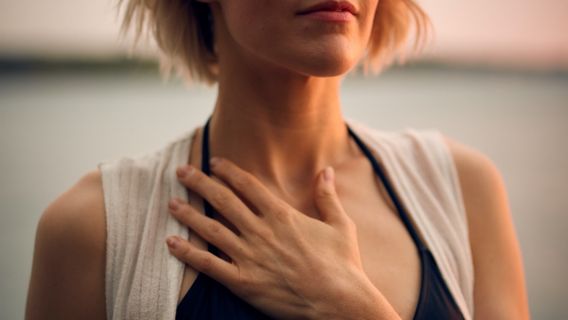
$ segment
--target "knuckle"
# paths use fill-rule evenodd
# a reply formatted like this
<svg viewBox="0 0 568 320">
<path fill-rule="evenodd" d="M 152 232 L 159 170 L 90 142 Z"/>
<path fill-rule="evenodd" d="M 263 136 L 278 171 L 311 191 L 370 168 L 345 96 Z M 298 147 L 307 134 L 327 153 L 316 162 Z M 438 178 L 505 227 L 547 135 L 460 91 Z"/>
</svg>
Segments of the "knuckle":
<svg viewBox="0 0 568 320">
<path fill-rule="evenodd" d="M 216 159 L 215 163 L 213 163 L 213 166 L 218 170 L 226 170 L 228 165 L 226 159 L 225 159 L 221 157 L 215 157 Z"/>
<path fill-rule="evenodd" d="M 199 262 L 199 268 L 200 268 L 202 272 L 207 273 L 211 271 L 213 266 L 213 262 L 212 257 L 208 256 L 205 256 L 201 258 Z"/>
<path fill-rule="evenodd" d="M 207 225 L 207 231 L 209 235 L 213 237 L 217 237 L 220 235 L 221 231 L 221 226 L 219 222 L 213 221 Z"/>
<path fill-rule="evenodd" d="M 181 216 L 186 216 L 192 213 L 192 206 L 186 203 L 183 203 L 178 205 L 178 210 L 175 210 L 174 214 Z"/>
<path fill-rule="evenodd" d="M 202 184 L 205 178 L 204 174 L 202 174 L 198 172 L 194 172 L 190 178 L 188 179 L 190 184 L 197 185 Z"/>
<path fill-rule="evenodd" d="M 235 188 L 239 190 L 243 190 L 249 187 L 250 187 L 251 182 L 249 177 L 248 177 L 243 174 L 237 174 L 234 179 L 233 183 Z"/>
<path fill-rule="evenodd" d="M 258 237 L 262 240 L 267 243 L 272 243 L 275 237 L 274 232 L 269 228 L 263 227 L 265 228 L 259 228 L 256 233 Z"/>
<path fill-rule="evenodd" d="M 191 247 L 184 245 L 182 245 L 179 250 L 179 256 L 180 256 L 185 260 L 187 261 L 191 259 L 192 252 Z"/>
<path fill-rule="evenodd" d="M 335 195 L 334 194 L 331 189 L 326 188 L 322 188 L 324 189 L 318 189 L 318 191 L 316 193 L 316 197 L 321 198 L 331 198 Z"/>
<path fill-rule="evenodd" d="M 279 206 L 274 209 L 273 214 L 276 220 L 280 223 L 286 224 L 291 222 L 292 216 L 291 212 L 286 208 L 282 206 Z"/>
<path fill-rule="evenodd" d="M 246 248 L 242 245 L 237 245 L 236 247 L 236 251 L 240 257 L 244 258 L 248 260 L 252 257 L 252 255 L 251 251 Z"/>
<path fill-rule="evenodd" d="M 220 211 L 224 211 L 228 205 L 230 198 L 225 192 L 220 191 L 216 191 L 216 192 L 212 194 L 211 199 L 212 203 L 215 204 L 216 208 Z"/>
</svg>

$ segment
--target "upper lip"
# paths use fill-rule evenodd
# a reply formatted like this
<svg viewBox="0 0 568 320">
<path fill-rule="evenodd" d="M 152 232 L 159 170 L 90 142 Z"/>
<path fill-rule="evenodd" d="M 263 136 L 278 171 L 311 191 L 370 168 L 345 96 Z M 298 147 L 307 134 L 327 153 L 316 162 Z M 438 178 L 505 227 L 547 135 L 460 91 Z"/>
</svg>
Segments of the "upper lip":
<svg viewBox="0 0 568 320">
<path fill-rule="evenodd" d="M 309 7 L 297 13 L 300 14 L 306 14 L 311 13 L 317 11 L 347 11 L 354 15 L 358 15 L 358 9 L 351 2 L 347 1 L 324 1 Z"/>
</svg>

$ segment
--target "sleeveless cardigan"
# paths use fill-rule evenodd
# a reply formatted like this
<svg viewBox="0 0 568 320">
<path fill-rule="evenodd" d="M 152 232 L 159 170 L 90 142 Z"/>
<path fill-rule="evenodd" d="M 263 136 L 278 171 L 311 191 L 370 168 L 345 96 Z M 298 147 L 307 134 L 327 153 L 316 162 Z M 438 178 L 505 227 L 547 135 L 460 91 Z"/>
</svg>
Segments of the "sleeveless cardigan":
<svg viewBox="0 0 568 320">
<path fill-rule="evenodd" d="M 188 229 L 168 213 L 168 202 L 171 197 L 179 197 L 188 201 L 184 186 L 178 180 L 175 173 L 177 167 L 188 162 L 191 142 L 197 127 L 177 137 L 158 150 L 134 157 L 123 157 L 97 164 L 102 176 L 106 216 L 106 251 L 105 290 L 107 319 L 174 319 L 185 265 L 169 253 L 165 240 L 167 236 L 176 234 L 188 240 Z M 345 119 L 347 123 L 369 148 L 383 167 L 420 237 L 429 248 L 452 295 L 466 320 L 473 319 L 473 265 L 468 233 L 467 219 L 455 164 L 441 133 L 435 129 L 416 130 L 409 128 L 394 132 L 379 131 L 352 119 Z"/>
</svg>

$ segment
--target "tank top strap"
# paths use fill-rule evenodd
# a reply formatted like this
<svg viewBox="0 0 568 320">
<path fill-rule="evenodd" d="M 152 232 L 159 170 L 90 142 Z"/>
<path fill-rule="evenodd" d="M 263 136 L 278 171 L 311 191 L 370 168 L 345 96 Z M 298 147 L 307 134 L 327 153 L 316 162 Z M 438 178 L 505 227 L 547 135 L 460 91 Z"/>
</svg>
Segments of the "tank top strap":
<svg viewBox="0 0 568 320">
<path fill-rule="evenodd" d="M 210 165 L 209 161 L 210 157 L 209 134 L 210 123 L 211 121 L 211 117 L 210 115 L 204 127 L 202 138 L 202 148 L 201 169 L 207 176 L 211 175 Z M 207 217 L 214 218 L 214 208 L 204 198 L 204 207 L 205 213 Z M 208 242 L 208 251 L 212 253 L 217 256 L 219 255 L 220 251 L 217 247 Z"/>
<path fill-rule="evenodd" d="M 370 150 L 354 131 L 350 127 L 346 122 L 346 125 L 348 132 L 371 163 L 374 170 L 381 180 L 388 194 L 392 200 L 405 226 L 409 232 L 419 251 L 426 251 L 427 247 L 420 238 L 417 232 L 411 222 L 408 214 L 386 175 L 385 171 L 375 158 Z"/>
</svg>

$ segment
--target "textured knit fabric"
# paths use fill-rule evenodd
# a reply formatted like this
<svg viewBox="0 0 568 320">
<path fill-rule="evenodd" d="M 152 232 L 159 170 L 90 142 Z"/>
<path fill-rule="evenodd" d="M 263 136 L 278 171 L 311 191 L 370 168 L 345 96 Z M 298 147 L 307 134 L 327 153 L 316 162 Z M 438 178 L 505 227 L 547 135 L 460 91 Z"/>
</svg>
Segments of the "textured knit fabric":
<svg viewBox="0 0 568 320">
<path fill-rule="evenodd" d="M 187 227 L 179 223 L 168 212 L 167 204 L 170 198 L 177 197 L 187 200 L 186 188 L 178 182 L 175 171 L 178 166 L 186 163 L 189 156 L 190 144 L 197 127 L 168 143 L 160 150 L 136 157 L 127 157 L 98 164 L 102 174 L 107 223 L 106 297 L 107 319 L 174 319 L 178 297 L 185 265 L 170 254 L 164 240 L 168 236 L 176 233 L 187 240 L 188 236 Z M 468 237 L 467 221 L 455 165 L 440 132 L 434 129 L 426 130 L 405 129 L 397 132 L 387 132 L 376 130 L 356 121 L 347 119 L 348 124 L 371 150 L 384 167 L 386 173 L 421 238 L 430 250 L 451 293 L 465 319 L 473 319 L 473 266 Z"/>
</svg>

